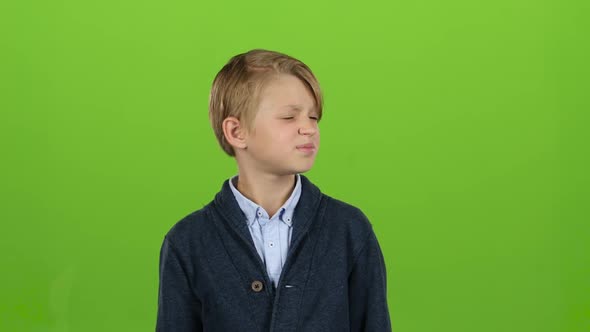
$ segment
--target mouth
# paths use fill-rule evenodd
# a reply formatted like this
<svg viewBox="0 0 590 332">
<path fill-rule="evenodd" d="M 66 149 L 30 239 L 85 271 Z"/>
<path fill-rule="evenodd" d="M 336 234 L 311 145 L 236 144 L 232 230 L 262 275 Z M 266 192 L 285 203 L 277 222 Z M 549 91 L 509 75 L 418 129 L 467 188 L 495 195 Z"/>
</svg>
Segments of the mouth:
<svg viewBox="0 0 590 332">
<path fill-rule="evenodd" d="M 303 152 L 307 154 L 312 154 L 316 149 L 315 145 L 310 143 L 309 144 L 299 145 L 295 148 L 298 148 L 296 149 Z"/>
<path fill-rule="evenodd" d="M 312 143 L 307 143 L 309 144 L 305 144 L 296 146 L 297 149 L 315 149 L 315 145 Z"/>
</svg>

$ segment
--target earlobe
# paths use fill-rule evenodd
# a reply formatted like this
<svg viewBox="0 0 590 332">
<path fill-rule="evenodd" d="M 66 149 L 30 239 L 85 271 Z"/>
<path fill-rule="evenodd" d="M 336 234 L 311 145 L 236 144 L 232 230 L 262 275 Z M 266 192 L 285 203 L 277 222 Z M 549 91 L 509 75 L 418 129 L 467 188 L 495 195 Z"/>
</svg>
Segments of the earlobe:
<svg viewBox="0 0 590 332">
<path fill-rule="evenodd" d="M 222 126 L 225 138 L 229 144 L 235 148 L 239 148 L 244 149 L 247 147 L 246 143 L 246 139 L 244 129 L 241 125 L 240 120 L 235 117 L 228 117 L 223 121 Z"/>
</svg>

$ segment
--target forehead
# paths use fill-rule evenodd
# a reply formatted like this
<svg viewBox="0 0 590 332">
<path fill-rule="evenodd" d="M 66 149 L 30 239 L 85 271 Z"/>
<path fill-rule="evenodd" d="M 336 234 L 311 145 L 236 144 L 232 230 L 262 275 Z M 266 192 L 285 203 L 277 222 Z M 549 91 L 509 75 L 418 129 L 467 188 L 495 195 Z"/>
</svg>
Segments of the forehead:
<svg viewBox="0 0 590 332">
<path fill-rule="evenodd" d="M 292 110 L 301 110 L 314 108 L 315 102 L 313 95 L 305 83 L 298 78 L 292 75 L 281 75 L 270 81 L 265 88 L 261 91 L 260 98 L 260 105 L 261 109 L 270 108 L 277 110 L 283 110 L 287 111 Z"/>
</svg>

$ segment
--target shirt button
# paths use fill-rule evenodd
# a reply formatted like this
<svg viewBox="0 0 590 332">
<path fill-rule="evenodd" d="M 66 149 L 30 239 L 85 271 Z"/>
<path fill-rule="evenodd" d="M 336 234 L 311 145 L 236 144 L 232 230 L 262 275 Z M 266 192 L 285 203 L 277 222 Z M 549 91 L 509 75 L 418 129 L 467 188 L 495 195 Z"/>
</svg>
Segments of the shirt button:
<svg viewBox="0 0 590 332">
<path fill-rule="evenodd" d="M 274 247 L 274 242 L 270 242 L 269 245 L 271 248 Z"/>
<path fill-rule="evenodd" d="M 254 292 L 260 292 L 263 288 L 263 283 L 260 281 L 256 280 L 252 282 L 251 287 Z"/>
</svg>

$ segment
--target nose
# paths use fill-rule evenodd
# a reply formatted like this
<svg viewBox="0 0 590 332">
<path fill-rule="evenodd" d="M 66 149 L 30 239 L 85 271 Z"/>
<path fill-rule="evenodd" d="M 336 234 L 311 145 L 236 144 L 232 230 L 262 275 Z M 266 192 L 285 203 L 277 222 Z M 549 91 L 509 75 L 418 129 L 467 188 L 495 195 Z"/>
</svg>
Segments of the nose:
<svg viewBox="0 0 590 332">
<path fill-rule="evenodd" d="M 306 124 L 299 127 L 299 134 L 303 135 L 307 135 L 311 136 L 315 134 L 317 131 L 317 124 L 315 121 L 312 123 L 306 123 Z"/>
</svg>

